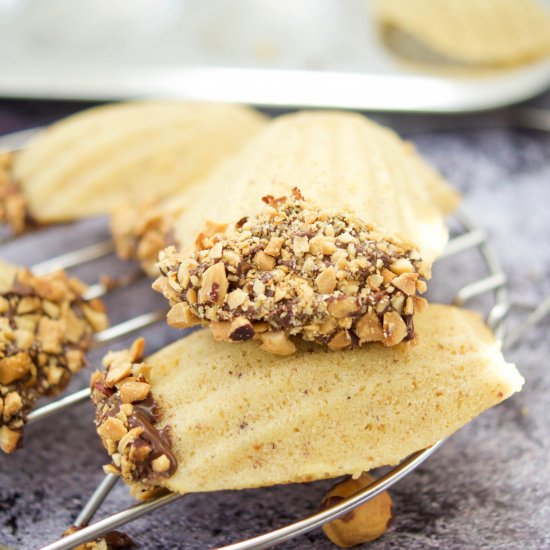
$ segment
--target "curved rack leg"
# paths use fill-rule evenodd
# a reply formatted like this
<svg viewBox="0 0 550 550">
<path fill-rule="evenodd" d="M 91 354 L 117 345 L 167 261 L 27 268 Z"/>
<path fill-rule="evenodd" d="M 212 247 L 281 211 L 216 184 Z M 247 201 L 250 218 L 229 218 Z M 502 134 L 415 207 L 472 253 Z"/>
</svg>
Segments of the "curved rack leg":
<svg viewBox="0 0 550 550">
<path fill-rule="evenodd" d="M 119 477 L 113 474 L 107 474 L 85 505 L 75 521 L 74 526 L 79 528 L 88 525 L 90 521 L 97 511 L 105 499 L 109 494 L 119 480 Z"/>
</svg>

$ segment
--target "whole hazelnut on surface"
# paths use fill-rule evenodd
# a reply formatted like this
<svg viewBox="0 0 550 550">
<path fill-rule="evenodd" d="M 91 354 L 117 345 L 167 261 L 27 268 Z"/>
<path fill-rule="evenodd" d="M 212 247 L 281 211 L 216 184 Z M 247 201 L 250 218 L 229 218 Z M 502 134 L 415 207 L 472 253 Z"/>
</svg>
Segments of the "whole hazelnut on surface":
<svg viewBox="0 0 550 550">
<path fill-rule="evenodd" d="M 386 491 L 337 519 L 325 524 L 323 530 L 327 537 L 335 544 L 343 548 L 349 548 L 367 542 L 372 541 L 383 535 L 389 526 L 392 518 L 393 505 L 391 495 Z M 351 477 L 336 485 L 326 493 L 321 505 L 322 510 L 335 505 L 342 500 L 356 493 L 376 480 L 367 473 L 363 473 L 359 478 L 355 479 Z"/>
</svg>

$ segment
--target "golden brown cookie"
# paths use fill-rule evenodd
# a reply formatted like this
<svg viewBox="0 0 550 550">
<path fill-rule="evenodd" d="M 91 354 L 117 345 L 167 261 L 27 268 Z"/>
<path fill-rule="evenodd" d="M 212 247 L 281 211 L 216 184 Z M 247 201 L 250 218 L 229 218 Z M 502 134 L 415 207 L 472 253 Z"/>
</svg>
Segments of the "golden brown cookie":
<svg viewBox="0 0 550 550">
<path fill-rule="evenodd" d="M 550 54 L 550 14 L 537 0 L 376 0 L 376 12 L 380 23 L 387 29 L 397 29 L 412 37 L 429 51 L 437 54 L 448 61 L 477 66 L 498 66 L 525 63 Z"/>
<path fill-rule="evenodd" d="M 443 179 L 394 133 L 355 113 L 294 113 L 273 122 L 244 149 L 205 181 L 193 186 L 171 202 L 172 210 L 156 218 L 171 225 L 166 238 L 185 249 L 169 248 L 161 254 L 159 264 L 161 276 L 153 287 L 164 293 L 174 307 L 167 321 L 174 326 L 208 323 L 217 339 L 229 341 L 246 340 L 260 333 L 265 348 L 277 353 L 290 353 L 293 347 L 286 337 L 295 335 L 339 349 L 371 341 L 383 341 L 389 346 L 414 337 L 413 315 L 424 302 L 415 296 L 427 288 L 422 278 L 429 278 L 432 263 L 447 242 L 445 215 L 454 209 L 459 198 Z"/>
<path fill-rule="evenodd" d="M 197 103 L 176 101 L 136 101 L 92 108 L 57 122 L 31 139 L 25 148 L 14 156 L 8 179 L 2 173 L 2 162 L 0 159 L 0 196 L 11 199 L 0 209 L 1 219 L 11 221 L 15 230 L 21 230 L 21 220 L 10 214 L 18 205 L 14 205 L 14 189 L 19 189 L 27 207 L 24 216 L 38 223 L 47 223 L 65 221 L 107 213 L 116 208 L 132 207 L 136 204 L 159 199 L 206 175 L 220 160 L 238 149 L 264 125 L 264 117 L 251 109 L 238 105 Z"/>
<path fill-rule="evenodd" d="M 484 411 L 519 391 L 524 381 L 514 366 L 504 360 L 494 336 L 475 313 L 448 306 L 433 305 L 417 316 L 418 342 L 389 348 L 378 344 L 346 352 L 331 352 L 312 344 L 300 343 L 298 352 L 288 357 L 277 357 L 248 342 L 240 346 L 213 343 L 208 331 L 198 331 L 142 360 L 143 342 L 139 340 L 130 351 L 110 353 L 105 360 L 106 370 L 92 376 L 92 398 L 97 408 L 97 429 L 114 462 L 107 470 L 121 475 L 139 497 L 159 487 L 182 493 L 244 488 L 309 481 L 349 474 L 356 476 L 375 467 L 397 463 L 410 454 L 445 438 Z"/>
</svg>

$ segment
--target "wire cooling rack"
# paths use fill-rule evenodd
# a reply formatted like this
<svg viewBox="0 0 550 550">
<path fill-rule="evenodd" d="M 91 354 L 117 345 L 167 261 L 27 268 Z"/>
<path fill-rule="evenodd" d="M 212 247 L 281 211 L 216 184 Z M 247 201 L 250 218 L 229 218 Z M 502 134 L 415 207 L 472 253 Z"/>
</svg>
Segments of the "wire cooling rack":
<svg viewBox="0 0 550 550">
<path fill-rule="evenodd" d="M 485 233 L 461 213 L 455 216 L 454 224 L 457 228 L 440 259 L 444 261 L 468 250 L 478 249 L 483 262 L 485 275 L 465 285 L 456 293 L 454 300 L 455 305 L 463 305 L 482 295 L 490 295 L 491 304 L 486 310 L 486 321 L 506 348 L 516 343 L 527 329 L 536 323 L 550 311 L 550 298 L 546 299 L 535 309 L 512 331 L 506 332 L 504 321 L 512 306 L 506 286 L 506 278 L 496 254 Z M 384 491 L 412 472 L 443 444 L 439 441 L 429 448 L 416 452 L 367 487 L 334 506 L 278 529 L 225 547 L 234 550 L 256 549 L 265 548 L 303 534 L 339 517 Z M 78 530 L 73 534 L 45 546 L 41 550 L 68 550 L 80 544 L 92 540 L 175 501 L 184 496 L 177 494 L 168 494 L 137 504 L 94 523 L 90 523 L 105 499 L 118 481 L 118 477 L 107 474 L 85 505 L 74 523 Z M 30 267 L 37 274 L 44 274 L 57 269 L 70 269 L 113 253 L 112 241 L 104 241 L 62 255 Z M 165 317 L 166 310 L 146 312 L 107 329 L 95 335 L 95 346 L 103 346 L 159 321 Z M 29 424 L 40 422 L 53 415 L 63 413 L 89 397 L 89 389 L 85 388 L 60 398 L 30 413 L 28 417 Z M 1 138 L 0 146 L 19 147 L 30 135 L 29 131 Z M 86 298 L 106 296 L 113 287 L 108 284 L 96 283 L 89 288 Z M 144 275 L 134 273 L 117 281 L 117 286 L 127 286 Z"/>
</svg>

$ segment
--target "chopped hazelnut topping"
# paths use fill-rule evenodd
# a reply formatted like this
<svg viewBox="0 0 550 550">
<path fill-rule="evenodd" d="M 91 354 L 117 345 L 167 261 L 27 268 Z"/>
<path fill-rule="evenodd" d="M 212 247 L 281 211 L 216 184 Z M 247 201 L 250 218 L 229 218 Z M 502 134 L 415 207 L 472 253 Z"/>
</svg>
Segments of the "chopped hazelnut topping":
<svg viewBox="0 0 550 550">
<path fill-rule="evenodd" d="M 384 282 L 384 277 L 381 275 L 377 274 L 375 275 L 371 275 L 367 278 L 367 282 L 371 289 L 375 290 L 379 289 Z"/>
<path fill-rule="evenodd" d="M 24 330 L 16 329 L 14 332 L 16 346 L 20 349 L 24 351 L 28 350 L 32 346 L 34 339 L 34 334 L 28 331 Z"/>
<path fill-rule="evenodd" d="M 230 341 L 229 336 L 231 329 L 231 322 L 227 321 L 212 321 L 210 324 L 210 328 L 214 339 L 217 341 L 223 341 L 227 342 Z"/>
<path fill-rule="evenodd" d="M 405 298 L 403 295 L 398 294 L 390 299 L 390 303 L 393 309 L 400 315 L 402 315 Z"/>
<path fill-rule="evenodd" d="M 47 380 L 50 385 L 54 387 L 61 384 L 61 382 L 66 373 L 66 370 L 58 366 L 54 365 L 50 365 L 47 369 Z"/>
<path fill-rule="evenodd" d="M 407 297 L 404 304 L 403 313 L 405 315 L 412 315 L 414 311 L 414 298 L 410 296 L 408 297 Z"/>
<path fill-rule="evenodd" d="M 106 317 L 101 303 L 97 299 L 87 303 L 81 296 L 87 287 L 75 279 L 68 278 L 64 272 L 57 272 L 38 277 L 29 271 L 2 263 L 0 271 L 0 397 L 3 407 L 0 423 L 5 443 L 1 449 L 10 453 L 18 446 L 26 419 L 37 398 L 46 395 L 54 395 L 65 387 L 73 373 L 85 366 L 84 352 L 89 348 L 95 328 L 83 315 L 85 306 L 94 312 L 102 327 L 106 326 Z"/>
<path fill-rule="evenodd" d="M 227 227 L 227 224 L 219 224 L 215 222 L 208 220 L 205 225 L 205 227 L 201 233 L 197 236 L 196 243 L 197 247 L 203 249 L 208 249 L 212 247 L 214 243 L 213 238 L 216 234 L 224 232 Z"/>
<path fill-rule="evenodd" d="M 161 410 L 153 398 L 148 376 L 152 367 L 141 360 L 145 345 L 143 339 L 137 339 L 129 350 L 108 353 L 103 360 L 105 371 L 92 373 L 91 381 L 91 397 L 96 409 L 96 427 L 103 444 L 111 456 L 114 463 L 106 467 L 106 471 L 122 477 L 130 484 L 133 494 L 139 498 L 151 496 L 158 486 L 158 479 L 173 475 L 177 466 L 177 461 L 172 451 L 168 427 L 159 428 L 157 425 L 161 418 Z M 108 387 L 107 378 L 119 378 L 121 365 L 129 365 L 129 369 L 124 369 L 125 375 L 112 389 Z M 111 374 L 113 369 L 117 371 L 115 377 Z"/>
<path fill-rule="evenodd" d="M 389 270 L 385 268 L 384 267 L 381 271 L 381 275 L 383 279 L 383 284 L 388 285 L 396 278 L 396 274 Z"/>
<path fill-rule="evenodd" d="M 323 235 L 318 235 L 310 240 L 309 243 L 310 253 L 317 255 L 329 255 L 333 254 L 337 250 L 336 246 L 333 241 L 335 239 L 328 238 Z"/>
<path fill-rule="evenodd" d="M 107 321 L 104 312 L 103 308 L 96 305 L 96 307 L 92 307 L 91 304 L 82 304 L 81 308 L 84 314 L 86 319 L 92 327 L 94 331 L 98 332 L 105 329 L 107 326 Z"/>
<path fill-rule="evenodd" d="M 387 237 L 351 214 L 321 209 L 303 199 L 297 191 L 290 197 L 264 197 L 268 206 L 262 214 L 240 220 L 235 226 L 215 235 L 210 244 L 204 242 L 193 251 L 180 253 L 170 246 L 159 257 L 160 279 L 153 285 L 173 304 L 185 304 L 200 321 L 209 325 L 216 339 L 227 341 L 246 339 L 255 332 L 253 328 L 258 322 L 268 325 L 260 340 L 264 349 L 281 348 L 286 353 L 295 347 L 287 337 L 296 336 L 332 347 L 351 346 L 378 340 L 390 345 L 414 338 L 413 318 L 416 306 L 416 293 L 426 288 L 419 278 L 422 262 L 420 255 L 412 246 Z M 230 338 L 232 324 L 238 318 L 244 338 Z M 266 334 L 277 334 L 272 343 L 268 341 Z M 172 326 L 178 326 L 174 315 L 169 322 Z M 399 323 L 392 314 L 384 321 L 389 312 L 399 317 Z"/>
<path fill-rule="evenodd" d="M 128 360 L 132 362 L 135 362 L 140 360 L 144 352 L 145 342 L 144 338 L 138 338 L 133 342 L 129 351 L 129 355 Z"/>
</svg>

